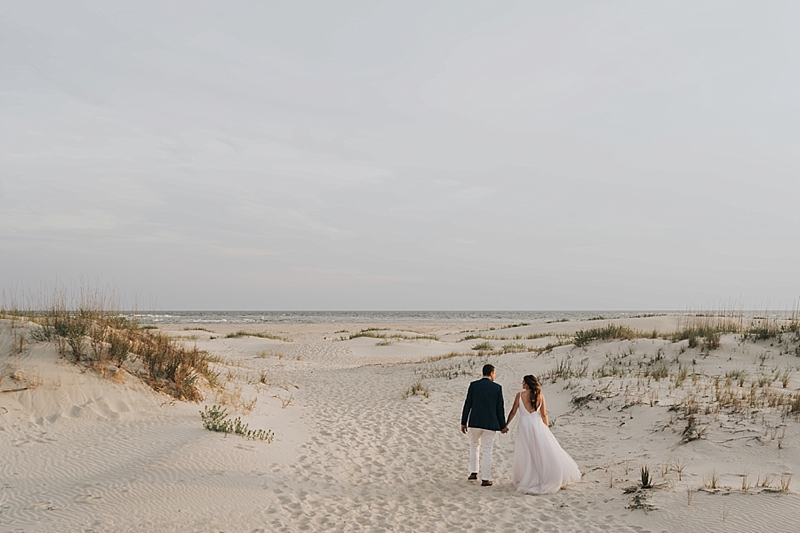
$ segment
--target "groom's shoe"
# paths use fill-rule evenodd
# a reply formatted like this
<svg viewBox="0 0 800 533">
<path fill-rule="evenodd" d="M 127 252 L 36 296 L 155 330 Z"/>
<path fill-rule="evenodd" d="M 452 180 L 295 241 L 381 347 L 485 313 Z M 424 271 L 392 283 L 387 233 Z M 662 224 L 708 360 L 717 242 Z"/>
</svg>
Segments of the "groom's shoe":
<svg viewBox="0 0 800 533">
<path fill-rule="evenodd" d="M 469 481 L 477 481 L 477 473 L 470 473 L 469 477 L 468 478 Z"/>
<path fill-rule="evenodd" d="M 481 485 L 482 486 L 492 486 L 492 481 L 488 480 L 482 480 Z"/>
</svg>

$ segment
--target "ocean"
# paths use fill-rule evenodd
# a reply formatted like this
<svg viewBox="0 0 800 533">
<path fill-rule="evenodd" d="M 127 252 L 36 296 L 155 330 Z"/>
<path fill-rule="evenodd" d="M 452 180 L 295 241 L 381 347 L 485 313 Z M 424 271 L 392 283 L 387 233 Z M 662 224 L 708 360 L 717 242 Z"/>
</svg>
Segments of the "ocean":
<svg viewBox="0 0 800 533">
<path fill-rule="evenodd" d="M 678 311 L 162 311 L 149 312 L 125 313 L 143 324 L 173 324 L 218 323 L 244 324 L 259 323 L 443 323 L 476 322 L 499 323 L 539 323 L 561 321 L 581 321 L 605 318 L 624 318 L 670 314 L 686 314 Z"/>
</svg>

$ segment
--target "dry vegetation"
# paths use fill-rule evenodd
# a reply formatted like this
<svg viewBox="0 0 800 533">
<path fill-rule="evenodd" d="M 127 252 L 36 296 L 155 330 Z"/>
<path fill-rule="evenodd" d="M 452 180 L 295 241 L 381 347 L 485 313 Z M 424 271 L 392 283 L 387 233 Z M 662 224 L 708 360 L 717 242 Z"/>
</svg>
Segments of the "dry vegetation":
<svg viewBox="0 0 800 533">
<path fill-rule="evenodd" d="M 243 330 L 235 332 L 226 335 L 225 338 L 231 338 L 254 337 L 275 340 L 286 342 L 291 342 L 291 340 L 287 338 L 279 336 L 264 332 L 250 332 Z"/>
<path fill-rule="evenodd" d="M 19 323 L 28 322 L 27 334 L 31 342 L 54 342 L 61 356 L 75 364 L 96 370 L 99 374 L 115 376 L 124 369 L 139 375 L 153 388 L 181 400 L 198 401 L 203 399 L 198 387 L 200 379 L 212 384 L 216 377 L 209 367 L 209 355 L 195 347 L 188 348 L 156 329 L 140 327 L 134 319 L 121 315 L 115 299 L 106 292 L 82 288 L 72 293 L 57 289 L 49 296 L 23 306 L 11 304 L 0 309 L 0 315 Z M 21 334 L 19 343 L 26 342 L 25 336 Z"/>
<path fill-rule="evenodd" d="M 557 348 L 551 364 L 539 377 L 545 382 L 562 383 L 565 390 L 572 391 L 571 408 L 630 413 L 633 406 L 650 406 L 662 412 L 653 431 L 673 430 L 677 446 L 704 439 L 712 440 L 712 445 L 732 439 L 752 440 L 762 446 L 770 446 L 779 454 L 788 444 L 787 433 L 792 434 L 790 424 L 800 420 L 800 395 L 797 378 L 800 372 L 800 322 L 797 312 L 783 319 L 769 317 L 744 318 L 742 313 L 716 312 L 683 316 L 673 331 L 641 330 L 612 323 L 603 327 L 582 329 L 570 336 L 551 335 L 557 340 L 546 348 L 525 347 L 521 342 L 500 346 L 497 337 L 474 332 L 462 340 L 478 340 L 472 346 L 473 354 L 487 356 L 519 351 L 529 352 L 538 357 Z M 721 476 L 715 472 L 687 472 L 687 462 L 669 459 L 662 464 L 660 484 L 652 482 L 654 473 L 644 466 L 641 471 L 642 481 L 631 489 L 629 509 L 655 510 L 647 501 L 652 490 L 665 488 L 673 491 L 677 483 L 685 485 L 687 505 L 691 505 L 696 492 L 728 494 L 737 491 L 741 482 L 741 492 L 783 493 L 790 490 L 791 472 L 759 474 L 755 480 L 742 473 L 732 488 L 730 471 Z M 416 376 L 449 378 L 465 372 L 464 362 L 434 367 L 430 364 L 417 369 Z M 703 474 L 703 483 L 686 484 L 685 475 L 696 481 Z M 614 486 L 614 475 L 609 476 L 609 488 Z M 607 352 L 598 358 L 598 348 Z M 467 355 L 455 352 L 448 357 Z M 590 347 L 596 341 L 606 344 Z"/>
<path fill-rule="evenodd" d="M 346 337 L 342 337 L 343 340 L 350 340 L 363 337 L 381 339 L 385 341 L 396 340 L 406 340 L 410 341 L 421 340 L 438 340 L 437 336 L 413 332 L 410 334 L 396 332 L 394 333 L 381 333 L 384 331 L 389 331 L 385 328 L 366 328 L 368 329 L 363 329 L 356 333 L 350 334 Z"/>
<path fill-rule="evenodd" d="M 739 316 L 695 316 L 685 318 L 677 331 L 671 333 L 643 332 L 624 327 L 612 326 L 579 332 L 573 349 L 566 351 L 542 377 L 547 380 L 564 382 L 567 389 L 574 389 L 572 403 L 575 410 L 603 401 L 606 408 L 624 412 L 632 406 L 643 405 L 665 409 L 670 420 L 656 427 L 656 431 L 672 428 L 679 444 L 711 438 L 731 438 L 727 431 L 739 432 L 762 445 L 772 445 L 779 453 L 784 448 L 788 422 L 800 420 L 800 394 L 793 379 L 800 369 L 800 324 L 796 314 L 788 319 L 743 319 Z M 745 473 L 741 475 L 741 491 L 784 492 L 790 490 L 791 477 L 789 473 L 759 476 L 754 484 Z M 706 473 L 702 485 L 687 488 L 687 504 L 691 505 L 693 492 L 729 493 L 738 490 L 722 484 L 717 472 Z M 604 361 L 582 356 L 587 343 L 596 339 L 615 340 L 616 351 L 607 350 Z M 686 463 L 666 461 L 662 469 L 662 478 L 675 471 L 678 482 L 682 481 Z M 645 503 L 648 494 L 642 492 L 644 481 L 634 494 L 630 508 L 649 510 Z"/>
</svg>

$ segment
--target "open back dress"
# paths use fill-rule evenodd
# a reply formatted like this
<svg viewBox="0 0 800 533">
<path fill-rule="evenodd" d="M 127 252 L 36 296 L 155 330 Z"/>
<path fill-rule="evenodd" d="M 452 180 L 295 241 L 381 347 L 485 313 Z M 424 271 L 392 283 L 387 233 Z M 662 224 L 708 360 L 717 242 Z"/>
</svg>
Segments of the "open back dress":
<svg viewBox="0 0 800 533">
<path fill-rule="evenodd" d="M 518 396 L 518 411 L 519 415 L 515 446 L 512 480 L 518 491 L 530 494 L 540 494 L 555 493 L 562 487 L 580 480 L 581 476 L 578 466 L 568 453 L 562 449 L 555 437 L 542 419 L 540 411 L 541 401 L 533 412 L 528 412 L 522 399 L 522 394 L 530 394 L 527 390 Z"/>
</svg>

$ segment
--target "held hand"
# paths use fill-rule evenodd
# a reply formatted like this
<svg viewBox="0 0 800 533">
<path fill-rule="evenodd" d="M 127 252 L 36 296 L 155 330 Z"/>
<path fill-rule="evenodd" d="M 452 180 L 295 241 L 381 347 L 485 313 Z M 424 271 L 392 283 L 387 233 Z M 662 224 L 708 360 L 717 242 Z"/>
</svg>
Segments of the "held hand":
<svg viewBox="0 0 800 533">
<path fill-rule="evenodd" d="M 505 434 L 509 432 L 509 429 L 507 425 L 506 427 L 501 430 L 501 434 Z"/>
<path fill-rule="evenodd" d="M 462 424 L 460 427 L 461 431 L 461 433 L 466 434 L 467 432 L 467 426 Z"/>
</svg>

